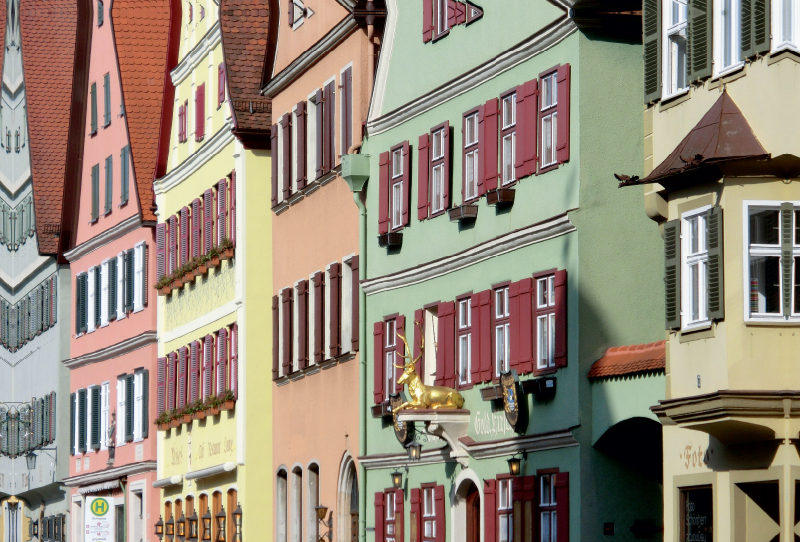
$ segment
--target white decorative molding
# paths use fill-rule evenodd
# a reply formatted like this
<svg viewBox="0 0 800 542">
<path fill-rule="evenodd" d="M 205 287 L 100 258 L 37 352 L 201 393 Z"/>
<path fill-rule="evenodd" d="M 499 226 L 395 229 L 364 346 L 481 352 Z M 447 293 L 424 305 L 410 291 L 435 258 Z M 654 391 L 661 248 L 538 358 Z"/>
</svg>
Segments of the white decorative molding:
<svg viewBox="0 0 800 542">
<path fill-rule="evenodd" d="M 183 477 L 179 475 L 175 475 L 170 477 L 157 480 L 153 482 L 152 486 L 155 488 L 162 488 L 175 485 L 183 485 Z"/>
<path fill-rule="evenodd" d="M 67 261 L 71 263 L 92 252 L 132 232 L 141 226 L 141 221 L 138 213 L 86 241 L 64 254 Z"/>
<path fill-rule="evenodd" d="M 101 492 L 102 491 L 117 489 L 119 488 L 119 481 L 115 480 L 113 481 L 109 481 L 82 487 L 78 488 L 78 494 L 83 495 Z"/>
<path fill-rule="evenodd" d="M 455 460 L 465 468 L 468 467 L 468 454 L 458 441 L 467 435 L 470 419 L 470 410 L 458 409 L 456 410 L 404 410 L 397 412 L 397 421 L 402 422 L 422 422 L 425 426 L 425 432 L 442 438 L 448 443 L 450 450 L 450 457 Z"/>
<path fill-rule="evenodd" d="M 471 90 L 508 71 L 559 43 L 577 30 L 577 25 L 568 15 L 564 15 L 512 48 L 498 55 L 494 58 L 439 87 L 394 110 L 376 117 L 378 108 L 370 112 L 370 118 L 367 124 L 368 132 L 371 136 L 377 135 L 400 125 Z M 376 90 L 385 93 L 385 81 L 376 82 Z M 379 73 L 379 77 L 388 77 L 388 65 L 386 74 Z M 382 95 L 376 103 L 383 103 Z"/>
<path fill-rule="evenodd" d="M 154 331 L 143 333 L 97 351 L 63 361 L 65 366 L 72 369 L 118 357 L 152 344 L 157 343 L 157 333 Z"/>
<path fill-rule="evenodd" d="M 69 487 L 76 487 L 119 479 L 124 476 L 130 476 L 155 471 L 157 467 L 157 461 L 144 461 L 91 473 L 65 478 L 63 484 Z"/>
<path fill-rule="evenodd" d="M 222 464 L 195 471 L 187 472 L 184 478 L 187 480 L 194 480 L 231 472 L 237 469 L 237 463 L 233 462 L 227 462 Z"/>
<path fill-rule="evenodd" d="M 228 119 L 216 133 L 197 151 L 164 176 L 154 181 L 153 185 L 155 194 L 160 195 L 179 185 L 209 161 L 214 156 L 229 144 L 234 141 L 235 138 L 231 130 L 232 126 L 232 120 Z"/>
<path fill-rule="evenodd" d="M 578 446 L 579 442 L 575 438 L 569 428 L 552 432 L 488 441 L 479 442 L 467 436 L 459 439 L 460 446 L 472 457 L 480 459 L 508 456 L 521 452 L 533 452 Z"/>
<path fill-rule="evenodd" d="M 225 304 L 213 310 L 194 320 L 162 334 L 161 338 L 162 342 L 167 343 L 190 333 L 195 330 L 207 325 L 230 314 L 235 313 L 237 309 L 236 305 L 236 301 L 230 301 Z"/>
<path fill-rule="evenodd" d="M 170 73 L 173 85 L 178 86 L 194 69 L 198 67 L 207 54 L 213 50 L 221 41 L 220 22 L 218 19 L 201 40 L 181 61 Z"/>
<path fill-rule="evenodd" d="M 310 48 L 292 62 L 278 74 L 273 76 L 269 83 L 262 89 L 261 94 L 271 98 L 284 89 L 308 69 L 319 61 L 323 56 L 336 47 L 359 27 L 351 12 L 346 17 Z"/>
<path fill-rule="evenodd" d="M 367 470 L 392 469 L 424 465 L 437 464 L 455 461 L 450 458 L 450 449 L 448 445 L 444 447 L 431 450 L 422 450 L 419 460 L 415 461 L 410 460 L 406 451 L 394 454 L 380 454 L 369 456 L 363 456 L 358 458 L 359 464 Z"/>
<path fill-rule="evenodd" d="M 54 261 L 52 257 L 42 256 L 36 256 L 33 260 L 23 271 L 19 272 L 13 277 L 2 270 L 0 270 L 0 281 L 7 286 L 7 289 L 13 292 L 18 287 L 23 284 L 32 280 L 32 276 L 42 269 L 46 267 Z"/>
<path fill-rule="evenodd" d="M 471 266 L 488 259 L 537 243 L 576 231 L 567 214 L 563 213 L 540 222 L 511 232 L 482 243 L 455 254 L 428 262 L 408 269 L 383 276 L 364 280 L 361 285 L 367 296 L 427 281 Z"/>
</svg>

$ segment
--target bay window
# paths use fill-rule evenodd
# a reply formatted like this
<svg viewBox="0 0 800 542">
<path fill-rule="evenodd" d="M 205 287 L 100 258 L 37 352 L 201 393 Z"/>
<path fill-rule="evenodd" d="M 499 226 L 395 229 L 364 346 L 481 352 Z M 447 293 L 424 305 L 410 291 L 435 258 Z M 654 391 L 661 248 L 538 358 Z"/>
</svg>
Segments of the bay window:
<svg viewBox="0 0 800 542">
<path fill-rule="evenodd" d="M 509 288 L 506 286 L 494 290 L 495 320 L 495 377 L 498 379 L 501 373 L 509 371 L 510 339 L 510 324 L 509 295 Z"/>
<path fill-rule="evenodd" d="M 543 168 L 557 163 L 557 97 L 558 93 L 557 88 L 557 71 L 544 76 L 541 80 L 541 109 L 540 113 L 541 117 L 541 160 Z"/>
<path fill-rule="evenodd" d="M 688 8 L 686 0 L 670 0 L 664 3 L 665 36 L 664 41 L 664 97 L 668 98 L 688 88 L 687 77 L 687 54 Z"/>
<path fill-rule="evenodd" d="M 501 149 L 501 178 L 503 186 L 515 181 L 516 142 L 516 92 L 513 92 L 501 98 L 502 102 L 501 109 L 501 136 L 502 140 Z"/>
<path fill-rule="evenodd" d="M 708 278 L 707 214 L 708 207 L 699 210 L 695 210 L 684 214 L 682 218 L 682 234 L 683 281 L 682 320 L 684 329 L 703 325 L 708 322 L 708 294 L 707 290 Z"/>
<path fill-rule="evenodd" d="M 555 275 L 548 275 L 536 279 L 536 316 L 535 325 L 537 352 L 536 351 L 537 369 L 546 369 L 555 367 L 555 307 Z"/>
<path fill-rule="evenodd" d="M 463 200 L 465 203 L 473 201 L 478 197 L 478 179 L 479 175 L 478 168 L 479 159 L 478 130 L 479 120 L 477 111 L 464 116 L 464 162 L 463 166 L 464 170 L 463 176 L 464 182 Z"/>
<path fill-rule="evenodd" d="M 441 128 L 434 131 L 432 135 L 431 181 L 431 210 L 433 214 L 443 211 L 445 207 L 446 176 L 445 165 L 445 153 L 448 151 L 445 148 L 445 128 Z"/>
</svg>

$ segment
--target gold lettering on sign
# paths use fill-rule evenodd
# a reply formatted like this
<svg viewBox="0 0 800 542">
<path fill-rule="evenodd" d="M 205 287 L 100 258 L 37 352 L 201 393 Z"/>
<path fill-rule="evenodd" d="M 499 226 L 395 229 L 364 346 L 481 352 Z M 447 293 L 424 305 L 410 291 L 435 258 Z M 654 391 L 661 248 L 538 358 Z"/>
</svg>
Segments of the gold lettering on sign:
<svg viewBox="0 0 800 542">
<path fill-rule="evenodd" d="M 171 449 L 171 461 L 173 466 L 178 466 L 182 465 L 183 461 L 183 450 L 178 446 L 173 446 Z"/>
<path fill-rule="evenodd" d="M 233 440 L 231 439 L 227 439 L 227 437 L 224 441 L 223 451 L 226 452 L 232 452 L 233 448 Z"/>
<path fill-rule="evenodd" d="M 220 454 L 221 445 L 220 441 L 216 443 L 208 443 L 209 456 L 212 456 Z"/>
</svg>

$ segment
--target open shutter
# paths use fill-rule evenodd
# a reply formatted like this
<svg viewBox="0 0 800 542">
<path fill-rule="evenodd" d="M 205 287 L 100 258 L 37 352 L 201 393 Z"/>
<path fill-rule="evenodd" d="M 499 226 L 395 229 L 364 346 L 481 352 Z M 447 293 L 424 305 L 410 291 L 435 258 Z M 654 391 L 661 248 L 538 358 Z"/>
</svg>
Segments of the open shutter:
<svg viewBox="0 0 800 542">
<path fill-rule="evenodd" d="M 177 356 L 175 352 L 171 352 L 167 356 L 168 363 L 167 368 L 167 381 L 166 400 L 167 398 L 166 408 L 169 413 L 176 409 L 175 395 L 176 389 L 175 385 L 176 383 Z"/>
<path fill-rule="evenodd" d="M 92 450 L 98 450 L 100 447 L 100 388 L 97 386 L 90 388 L 91 412 L 90 443 Z"/>
<path fill-rule="evenodd" d="M 533 281 L 531 277 L 510 284 L 509 289 L 510 334 L 510 368 L 515 369 L 518 374 L 524 374 L 531 371 L 532 354 L 532 297 Z"/>
<path fill-rule="evenodd" d="M 75 417 L 76 394 L 71 392 L 70 397 L 70 455 L 75 455 Z M 7 444 L 8 440 L 7 435 L 7 410 L 0 410 L 0 423 L 2 423 L 2 451 L 7 453 Z"/>
<path fill-rule="evenodd" d="M 517 110 L 515 172 L 515 176 L 517 180 L 535 173 L 538 156 L 537 152 L 538 146 L 538 80 L 534 79 L 516 87 L 516 106 Z"/>
<path fill-rule="evenodd" d="M 98 121 L 97 116 L 97 87 L 96 83 L 92 83 L 90 91 L 91 101 L 91 133 L 93 134 L 97 132 Z"/>
<path fill-rule="evenodd" d="M 189 259 L 189 208 L 185 206 L 180 210 L 180 243 L 179 247 L 180 261 L 180 266 L 185 265 Z"/>
<path fill-rule="evenodd" d="M 125 278 L 125 311 L 134 311 L 134 279 L 135 281 L 134 257 L 135 249 L 128 249 L 125 254 L 125 267 L 126 265 Z M 96 279 L 96 284 L 100 283 Z M 95 296 L 96 300 L 99 296 Z M 98 314 L 99 312 L 99 306 L 98 308 Z"/>
<path fill-rule="evenodd" d="M 425 43 L 431 41 L 433 34 L 433 0 L 422 0 L 423 8 L 423 42 Z"/>
<path fill-rule="evenodd" d="M 436 526 L 435 542 L 445 542 L 446 526 L 444 485 L 437 485 L 434 489 L 434 507 Z"/>
<path fill-rule="evenodd" d="M 484 502 L 484 542 L 497 542 L 497 496 L 496 491 L 497 481 L 493 479 L 484 480 L 483 496 Z"/>
<path fill-rule="evenodd" d="M 107 266 L 108 278 L 108 287 L 107 291 L 108 297 L 107 301 L 108 311 L 108 318 L 111 322 L 116 319 L 118 310 L 117 305 L 117 258 L 115 257 L 109 261 Z"/>
<path fill-rule="evenodd" d="M 769 0 L 742 0 L 742 9 L 746 3 L 752 3 L 752 14 L 750 18 L 750 32 L 752 43 L 752 50 L 748 56 L 759 53 L 763 53 L 770 50 L 771 20 L 771 11 L 770 7 L 771 3 Z M 743 55 L 742 58 L 747 58 Z"/>
<path fill-rule="evenodd" d="M 710 209 L 707 215 L 707 248 L 708 252 L 707 289 L 707 296 L 708 318 L 714 320 L 720 320 L 724 318 L 723 241 L 723 217 L 721 207 L 715 206 Z"/>
<path fill-rule="evenodd" d="M 687 61 L 689 72 L 689 83 L 693 83 L 699 80 L 712 76 L 712 51 L 713 29 L 712 20 L 713 0 L 688 0 L 688 30 Z"/>
<path fill-rule="evenodd" d="M 145 369 L 142 373 L 142 396 L 141 419 L 141 432 L 142 438 L 147 438 L 149 431 L 149 371 Z"/>
<path fill-rule="evenodd" d="M 335 148 L 335 103 L 336 105 L 335 90 L 336 86 L 335 81 L 331 81 L 323 89 L 324 112 L 323 133 L 323 141 L 324 145 L 323 154 L 323 160 L 325 172 L 329 172 L 334 166 L 336 161 Z"/>
<path fill-rule="evenodd" d="M 382 152 L 379 157 L 379 201 L 378 210 L 379 234 L 384 234 L 388 232 L 389 226 L 389 168 L 390 152 Z"/>
<path fill-rule="evenodd" d="M 404 351 L 404 346 L 397 336 L 395 339 L 395 344 L 397 345 L 395 353 L 395 363 L 401 365 L 406 361 L 401 359 L 401 355 L 408 355 L 408 353 Z M 400 315 L 396 317 L 395 324 L 395 329 L 396 335 L 401 335 L 406 338 L 405 325 L 405 315 Z M 395 392 L 398 393 L 403 391 L 404 385 L 397 383 L 403 373 L 403 368 L 395 368 Z"/>
<path fill-rule="evenodd" d="M 783 311 L 784 317 L 788 318 L 792 313 L 792 291 L 791 287 L 792 283 L 793 257 L 793 242 L 794 230 L 792 227 L 793 221 L 794 207 L 791 202 L 783 202 L 780 207 L 782 244 L 781 255 Z M 709 275 L 711 270 L 710 267 L 711 251 L 709 246 Z M 717 218 L 718 223 L 722 221 Z"/>
<path fill-rule="evenodd" d="M 537 491 L 536 476 L 519 476 L 511 480 L 512 486 L 512 503 L 514 512 L 515 532 L 520 525 L 524 531 L 534 531 L 539 523 L 536 516 Z"/>
<path fill-rule="evenodd" d="M 296 181 L 298 190 L 305 188 L 307 179 L 306 166 L 307 162 L 306 149 L 306 125 L 307 121 L 306 108 L 306 100 L 301 100 L 296 107 L 296 134 L 297 142 L 296 165 Z"/>
<path fill-rule="evenodd" d="M 281 311 L 282 325 L 282 333 L 281 342 L 283 345 L 282 357 L 281 361 L 283 374 L 288 376 L 292 371 L 292 314 L 292 288 L 286 288 L 281 293 L 282 310 Z"/>
<path fill-rule="evenodd" d="M 482 382 L 481 371 L 481 345 L 486 339 L 481 329 L 480 308 L 479 294 L 473 294 L 470 298 L 470 317 L 471 349 L 471 383 L 474 385 Z"/>
<path fill-rule="evenodd" d="M 296 305 L 298 314 L 298 328 L 297 332 L 298 338 L 298 351 L 299 369 L 305 369 L 308 365 L 308 280 L 303 280 L 298 283 L 297 290 L 297 301 Z"/>
<path fill-rule="evenodd" d="M 187 377 L 186 373 L 187 365 L 187 359 L 188 349 L 185 347 L 181 347 L 178 352 L 177 384 L 177 409 L 182 409 L 187 405 L 186 396 L 186 385 Z"/>
<path fill-rule="evenodd" d="M 217 237 L 218 243 L 222 243 L 223 240 L 227 238 L 227 180 L 224 178 L 217 182 Z"/>
<path fill-rule="evenodd" d="M 324 102 L 322 89 L 317 89 L 315 96 L 315 147 L 316 167 L 315 178 L 317 179 L 326 173 L 325 167 L 323 161 L 323 154 L 324 140 L 323 136 L 324 114 Z"/>
<path fill-rule="evenodd" d="M 195 102 L 196 106 L 195 120 L 196 124 L 195 129 L 195 141 L 202 141 L 205 133 L 205 83 L 198 85 L 196 92 Z"/>
<path fill-rule="evenodd" d="M 329 294 L 330 304 L 329 312 L 330 332 L 330 357 L 335 358 L 340 354 L 341 348 L 341 327 L 340 323 L 341 317 L 341 265 L 338 263 L 332 263 L 329 269 L 330 282 L 329 283 Z"/>
<path fill-rule="evenodd" d="M 410 536 L 409 538 L 410 542 L 422 542 L 422 534 L 420 529 L 422 516 L 420 492 L 420 488 L 412 488 L 410 491 Z"/>
<path fill-rule="evenodd" d="M 476 341 L 476 336 L 479 336 L 479 355 L 475 357 L 473 348 L 473 365 L 477 364 L 479 359 L 481 375 L 480 379 L 473 382 L 474 383 L 492 381 L 494 374 L 492 363 L 492 306 L 492 290 L 486 290 L 473 295 L 473 299 L 478 298 L 477 315 L 476 319 L 475 306 L 473 305 L 472 321 L 473 345 Z"/>
<path fill-rule="evenodd" d="M 226 380 L 227 372 L 228 346 L 228 332 L 227 328 L 222 328 L 218 331 L 217 338 L 216 374 L 217 378 L 216 392 L 220 396 L 228 388 Z"/>
<path fill-rule="evenodd" d="M 556 367 L 567 367 L 567 274 L 566 270 L 559 270 L 555 272 L 554 281 L 555 325 L 555 339 L 554 361 Z"/>
<path fill-rule="evenodd" d="M 401 489 L 395 489 L 395 522 L 396 540 L 400 541 L 404 541 L 404 491 Z"/>
<path fill-rule="evenodd" d="M 418 220 L 425 220 L 428 216 L 428 205 L 430 161 L 430 148 L 429 146 L 430 136 L 427 132 L 419 137 L 418 150 Z M 429 0 L 424 0 L 429 3 Z"/>
<path fill-rule="evenodd" d="M 101 275 L 101 268 L 99 265 L 94 267 L 94 306 L 95 328 L 99 328 L 101 325 L 101 312 L 102 298 Z M 30 307 L 30 298 L 28 298 L 28 304 Z M 30 329 L 30 324 L 27 328 Z"/>
<path fill-rule="evenodd" d="M 218 107 L 221 106 L 225 99 L 225 66 L 223 62 L 218 65 Z"/>
<path fill-rule="evenodd" d="M 213 393 L 212 385 L 213 385 L 212 375 L 213 371 L 213 336 L 209 334 L 204 338 L 203 353 L 203 373 L 202 377 L 203 387 L 203 399 L 210 397 Z"/>
<path fill-rule="evenodd" d="M 681 286 L 680 243 L 681 230 L 680 225 L 680 219 L 664 223 L 665 270 L 664 276 L 665 288 L 665 304 L 666 330 L 681 329 Z"/>
<path fill-rule="evenodd" d="M 451 163 L 450 126 L 448 121 L 446 121 L 444 129 L 444 140 L 443 144 L 444 148 L 444 170 L 443 175 L 444 179 L 443 186 L 443 197 L 444 209 L 448 209 L 450 206 L 450 197 L 451 177 L 450 173 L 451 169 Z"/>
<path fill-rule="evenodd" d="M 569 484 L 569 472 L 555 473 L 555 479 L 557 526 L 557 542 L 569 542 Z"/>
<path fill-rule="evenodd" d="M 271 204 L 273 208 L 278 205 L 278 176 L 279 178 L 278 168 L 278 126 L 276 123 L 271 126 L 270 138 L 271 148 Z"/>
<path fill-rule="evenodd" d="M 156 225 L 157 266 L 157 280 L 159 280 L 165 276 L 166 252 L 166 223 L 160 223 Z M 109 265 L 109 268 L 114 267 L 115 269 L 115 265 Z M 110 279 L 108 284 L 111 284 Z"/>
<path fill-rule="evenodd" d="M 352 118 L 353 118 L 353 103 L 352 92 L 353 88 L 352 77 L 352 67 L 348 67 L 341 75 L 342 91 L 342 110 L 340 114 L 341 122 L 341 134 L 342 142 L 341 155 L 347 154 L 353 143 Z"/>
<path fill-rule="evenodd" d="M 402 146 L 403 174 L 402 179 L 403 187 L 402 210 L 402 223 L 404 226 L 408 226 L 410 222 L 409 213 L 411 186 L 411 174 L 410 169 L 411 165 L 410 156 L 410 146 L 408 141 L 404 141 Z"/>
<path fill-rule="evenodd" d="M 228 230 L 229 234 L 228 237 L 235 247 L 236 241 L 236 199 L 236 170 L 234 169 L 229 176 L 228 191 L 228 207 L 229 211 L 228 222 Z"/>
<path fill-rule="evenodd" d="M 377 404 L 383 402 L 384 392 L 384 365 L 383 361 L 384 329 L 384 321 L 374 322 L 373 333 L 374 381 L 373 393 L 374 395 L 374 402 Z"/>
<path fill-rule="evenodd" d="M 417 309 L 414 314 L 413 330 L 414 330 L 413 352 L 412 354 L 414 359 L 420 358 L 416 365 L 415 369 L 420 378 L 424 380 L 424 376 L 426 372 L 423 356 L 421 356 L 422 352 L 420 348 L 424 334 L 425 324 L 424 319 L 425 313 L 424 309 Z"/>
<path fill-rule="evenodd" d="M 49 439 L 48 443 L 53 442 L 56 436 L 56 394 L 54 390 L 50 394 L 50 400 L 48 406 L 49 413 L 48 420 L 50 427 L 49 436 L 48 434 Z"/>
<path fill-rule="evenodd" d="M 176 238 L 178 234 L 177 216 L 173 215 L 168 218 L 168 227 L 166 231 L 167 237 L 167 242 L 166 253 L 167 257 L 166 270 L 166 274 L 171 274 L 177 269 L 177 259 L 175 249 L 177 243 Z"/>
<path fill-rule="evenodd" d="M 86 451 L 86 412 L 87 404 L 86 389 L 82 389 L 77 391 L 78 395 L 78 452 L 82 453 Z M 11 440 L 13 443 L 15 439 L 12 436 Z"/>
<path fill-rule="evenodd" d="M 194 258 L 199 257 L 202 251 L 201 243 L 202 209 L 201 198 L 197 198 L 192 202 L 191 225 L 192 234 L 191 245 L 191 257 Z"/>
<path fill-rule="evenodd" d="M 189 404 L 195 403 L 198 399 L 198 379 L 199 365 L 200 345 L 199 341 L 193 341 L 190 346 L 189 373 L 189 383 L 188 387 L 189 399 L 188 398 Z"/>
<path fill-rule="evenodd" d="M 359 256 L 357 255 L 352 257 L 350 265 L 352 275 L 351 288 L 352 295 L 351 326 L 351 351 L 356 353 L 359 349 L 359 332 L 360 328 L 359 321 L 360 290 L 359 275 Z"/>
<path fill-rule="evenodd" d="M 557 91 L 558 95 L 557 112 L 557 161 L 559 164 L 569 161 L 570 155 L 570 94 L 571 69 L 569 64 L 559 66 L 557 73 Z"/>
<path fill-rule="evenodd" d="M 238 399 L 238 325 L 234 323 L 230 332 L 230 366 L 229 389 L 233 392 L 234 398 Z"/>
<path fill-rule="evenodd" d="M 479 153 L 479 160 L 481 167 L 479 171 L 479 185 L 478 190 L 479 196 L 497 188 L 498 170 L 498 98 L 491 98 L 484 105 L 480 116 Z"/>
<path fill-rule="evenodd" d="M 279 303 L 278 296 L 272 296 L 272 354 L 273 362 L 272 364 L 273 380 L 277 380 L 279 377 L 279 342 L 280 338 L 279 327 Z"/>
<path fill-rule="evenodd" d="M 213 202 L 214 198 L 212 189 L 208 189 L 204 191 L 203 198 L 203 230 L 204 254 L 207 254 L 211 249 L 214 244 L 213 225 Z"/>
<path fill-rule="evenodd" d="M 649 103 L 659 99 L 661 95 L 661 44 L 662 14 L 661 3 L 657 0 L 643 0 L 643 45 L 644 67 L 644 102 Z M 751 0 L 742 0 L 746 3 Z"/>
<path fill-rule="evenodd" d="M 375 517 L 375 542 L 385 542 L 385 524 L 384 501 L 385 497 L 383 492 L 376 492 L 374 497 Z"/>
<path fill-rule="evenodd" d="M 167 357 L 159 357 L 157 360 L 157 415 L 159 416 L 165 412 L 166 404 L 165 406 L 166 392 L 166 373 Z"/>
<path fill-rule="evenodd" d="M 285 113 L 281 118 L 280 122 L 281 130 L 282 164 L 281 188 L 284 201 L 288 199 L 291 193 L 292 184 L 291 179 L 291 173 L 292 169 L 291 164 L 292 147 L 291 124 L 291 114 Z"/>
<path fill-rule="evenodd" d="M 131 373 L 125 376 L 125 428 L 125 441 L 130 443 L 133 439 L 134 419 L 134 377 Z"/>
<path fill-rule="evenodd" d="M 437 354 L 436 380 L 438 385 L 455 388 L 455 302 L 443 302 L 438 305 L 438 313 Z"/>
<path fill-rule="evenodd" d="M 324 274 L 321 272 L 316 272 L 313 278 L 314 286 L 314 356 L 314 360 L 317 364 L 325 359 L 324 330 Z"/>
</svg>

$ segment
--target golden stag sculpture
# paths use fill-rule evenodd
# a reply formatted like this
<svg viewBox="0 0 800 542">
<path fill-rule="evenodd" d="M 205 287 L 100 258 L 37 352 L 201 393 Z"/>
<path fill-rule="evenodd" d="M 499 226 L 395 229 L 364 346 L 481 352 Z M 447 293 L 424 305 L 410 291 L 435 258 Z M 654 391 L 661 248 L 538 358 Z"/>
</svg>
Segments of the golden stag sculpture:
<svg viewBox="0 0 800 542">
<path fill-rule="evenodd" d="M 405 346 L 406 355 L 400 355 L 404 359 L 409 361 L 403 365 L 395 365 L 398 369 L 403 369 L 403 373 L 397 381 L 398 384 L 407 385 L 411 400 L 403 402 L 395 409 L 395 413 L 400 410 L 405 409 L 461 409 L 464 403 L 464 399 L 460 393 L 454 389 L 442 386 L 427 386 L 416 372 L 415 366 L 424 354 L 424 333 L 421 332 L 420 353 L 418 357 L 413 360 L 406 338 L 398 332 L 397 336 L 401 339 Z M 421 325 L 417 322 L 418 328 L 422 331 Z"/>
</svg>

